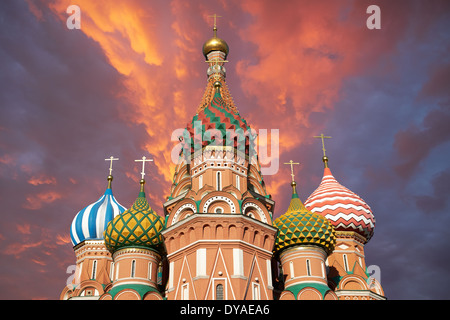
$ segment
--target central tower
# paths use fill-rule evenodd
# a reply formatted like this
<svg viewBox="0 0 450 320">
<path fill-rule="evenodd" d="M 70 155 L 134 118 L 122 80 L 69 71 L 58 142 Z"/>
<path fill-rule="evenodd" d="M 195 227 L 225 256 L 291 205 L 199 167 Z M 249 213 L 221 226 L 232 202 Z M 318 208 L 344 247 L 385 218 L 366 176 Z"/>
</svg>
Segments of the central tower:
<svg viewBox="0 0 450 320">
<path fill-rule="evenodd" d="M 182 147 L 174 175 L 170 196 L 164 206 L 166 229 L 162 232 L 165 241 L 169 271 L 166 293 L 167 299 L 172 300 L 188 299 L 193 300 L 248 300 L 273 299 L 271 260 L 277 229 L 272 226 L 272 217 L 275 203 L 266 191 L 255 146 L 256 136 L 247 123 L 240 115 L 233 101 L 225 80 L 226 76 L 225 64 L 229 49 L 225 41 L 217 37 L 217 28 L 214 24 L 213 37 L 203 44 L 203 53 L 208 64 L 206 89 L 196 114 L 186 128 L 180 140 Z"/>
</svg>

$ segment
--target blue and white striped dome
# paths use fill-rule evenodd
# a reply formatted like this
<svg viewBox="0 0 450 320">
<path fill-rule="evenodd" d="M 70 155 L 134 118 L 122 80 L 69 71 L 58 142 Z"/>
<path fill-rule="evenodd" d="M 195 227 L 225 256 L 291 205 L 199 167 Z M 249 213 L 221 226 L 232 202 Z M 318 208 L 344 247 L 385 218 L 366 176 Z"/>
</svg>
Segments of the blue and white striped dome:
<svg viewBox="0 0 450 320">
<path fill-rule="evenodd" d="M 126 210 L 126 208 L 119 204 L 113 195 L 109 184 L 103 196 L 98 200 L 79 211 L 73 220 L 70 231 L 71 239 L 73 246 L 75 246 L 85 240 L 92 239 L 103 239 L 103 233 L 107 226 L 107 224 L 117 216 Z"/>
</svg>

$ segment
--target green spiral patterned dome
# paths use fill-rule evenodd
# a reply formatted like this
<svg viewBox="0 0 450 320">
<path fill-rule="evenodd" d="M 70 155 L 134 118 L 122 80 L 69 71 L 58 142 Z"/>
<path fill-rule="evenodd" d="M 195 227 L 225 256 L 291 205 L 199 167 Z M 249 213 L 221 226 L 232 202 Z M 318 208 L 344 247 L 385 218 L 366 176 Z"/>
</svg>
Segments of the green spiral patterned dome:
<svg viewBox="0 0 450 320">
<path fill-rule="evenodd" d="M 165 227 L 163 219 L 151 209 L 148 203 L 143 190 L 143 183 L 141 179 L 141 191 L 138 197 L 130 208 L 114 218 L 108 225 L 104 233 L 105 244 L 109 251 L 113 252 L 125 247 L 136 247 L 151 248 L 160 251 L 162 248 L 163 239 L 161 232 Z"/>
<path fill-rule="evenodd" d="M 307 244 L 317 245 L 321 247 L 329 254 L 334 250 L 336 242 L 335 230 L 329 221 L 324 217 L 318 214 L 312 212 L 306 209 L 300 200 L 294 188 L 294 192 L 287 212 L 275 220 L 273 224 L 279 231 L 275 244 L 275 252 L 278 253 L 288 247 L 296 245 Z"/>
</svg>

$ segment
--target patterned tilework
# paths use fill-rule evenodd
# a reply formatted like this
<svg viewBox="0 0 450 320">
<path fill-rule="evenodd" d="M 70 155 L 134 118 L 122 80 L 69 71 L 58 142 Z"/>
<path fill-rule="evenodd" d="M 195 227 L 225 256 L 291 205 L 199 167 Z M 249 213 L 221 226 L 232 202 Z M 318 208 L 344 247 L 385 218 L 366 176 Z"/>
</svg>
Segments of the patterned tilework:
<svg viewBox="0 0 450 320">
<path fill-rule="evenodd" d="M 340 184 L 333 176 L 329 168 L 325 168 L 324 175 L 319 186 L 308 198 L 305 202 L 305 207 L 311 211 L 319 214 L 327 218 L 334 226 L 337 231 L 354 231 L 363 236 L 368 242 L 373 235 L 375 224 L 375 219 L 371 209 L 365 201 L 353 192 Z"/>
<path fill-rule="evenodd" d="M 336 238 L 334 229 L 327 219 L 320 215 L 311 212 L 304 207 L 297 194 L 293 194 L 290 205 L 286 213 L 281 216 L 274 221 L 273 225 L 278 228 L 279 232 L 275 244 L 275 252 L 279 252 L 288 247 L 301 244 L 308 244 L 321 246 L 328 254 L 333 251 L 336 243 Z"/>
<path fill-rule="evenodd" d="M 103 239 L 103 233 L 108 223 L 115 217 L 126 210 L 114 197 L 111 189 L 107 188 L 104 194 L 95 202 L 87 206 L 78 212 L 71 225 L 70 232 L 71 240 L 74 247 L 83 241 L 89 239 Z"/>
<path fill-rule="evenodd" d="M 112 221 L 109 223 L 105 231 L 104 235 L 106 247 L 112 252 L 113 252 L 123 247 L 147 247 L 158 249 L 161 245 L 163 241 L 161 232 L 164 228 L 164 223 L 162 218 L 151 209 L 147 201 L 143 192 L 142 191 L 134 203 L 131 208 L 119 215 Z"/>
<path fill-rule="evenodd" d="M 229 145 L 240 149 L 249 155 L 249 149 L 254 150 L 256 135 L 252 134 L 251 129 L 245 120 L 234 109 L 229 107 L 221 96 L 220 90 L 216 90 L 213 98 L 208 106 L 200 111 L 193 117 L 192 122 L 188 124 L 183 137 L 184 141 L 183 146 L 184 154 L 188 155 L 193 153 L 210 144 L 220 146 L 225 146 Z"/>
</svg>

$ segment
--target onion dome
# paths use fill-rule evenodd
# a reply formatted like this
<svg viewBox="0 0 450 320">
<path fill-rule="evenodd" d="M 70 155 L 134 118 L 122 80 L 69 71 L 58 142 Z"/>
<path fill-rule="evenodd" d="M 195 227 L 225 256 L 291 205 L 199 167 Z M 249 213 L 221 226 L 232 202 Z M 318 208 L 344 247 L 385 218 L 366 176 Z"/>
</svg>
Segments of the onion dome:
<svg viewBox="0 0 450 320">
<path fill-rule="evenodd" d="M 309 196 L 305 202 L 306 208 L 327 218 L 333 225 L 336 231 L 353 231 L 363 236 L 368 242 L 373 235 L 375 224 L 375 219 L 371 209 L 367 203 L 360 197 L 356 194 L 340 184 L 333 176 L 330 169 L 327 164 L 328 158 L 324 156 L 323 160 L 325 164 L 324 175 L 318 188 Z"/>
<path fill-rule="evenodd" d="M 135 247 L 149 248 L 160 252 L 163 241 L 161 232 L 164 228 L 164 223 L 161 217 L 153 211 L 149 205 L 145 196 L 144 188 L 145 180 L 141 179 L 141 189 L 138 197 L 130 208 L 114 218 L 108 225 L 104 233 L 105 245 L 110 252 L 114 252 L 125 247 Z"/>
<path fill-rule="evenodd" d="M 220 51 L 224 53 L 225 53 L 225 59 L 228 54 L 229 50 L 228 44 L 224 41 L 224 40 L 217 37 L 217 28 L 215 25 L 213 29 L 214 35 L 214 36 L 205 42 L 203 46 L 203 53 L 206 58 L 209 53 L 213 51 Z"/>
<path fill-rule="evenodd" d="M 295 188 L 296 184 L 293 180 L 291 184 L 293 188 L 293 192 L 289 208 L 286 213 L 275 220 L 272 224 L 279 230 L 275 245 L 275 252 L 277 253 L 291 246 L 304 245 L 316 245 L 324 249 L 327 254 L 330 254 L 334 249 L 336 242 L 336 238 L 334 228 L 328 220 L 322 216 L 312 212 L 305 208 L 305 207 L 299 198 Z"/>
<path fill-rule="evenodd" d="M 85 240 L 94 240 L 103 239 L 103 233 L 108 223 L 115 217 L 126 210 L 115 198 L 112 193 L 111 184 L 113 178 L 110 174 L 108 177 L 108 186 L 104 194 L 95 202 L 87 206 L 78 212 L 71 225 L 70 232 L 71 240 L 74 247 Z"/>
<path fill-rule="evenodd" d="M 195 115 L 183 134 L 183 144 L 184 154 L 188 155 L 198 151 L 204 147 L 209 145 L 220 146 L 232 146 L 248 155 L 250 150 L 254 150 L 254 146 L 256 135 L 252 133 L 251 129 L 246 120 L 241 117 L 238 111 L 227 104 L 222 97 L 220 89 L 222 85 L 219 80 L 214 83 L 215 89 L 215 93 L 209 104 Z"/>
</svg>

